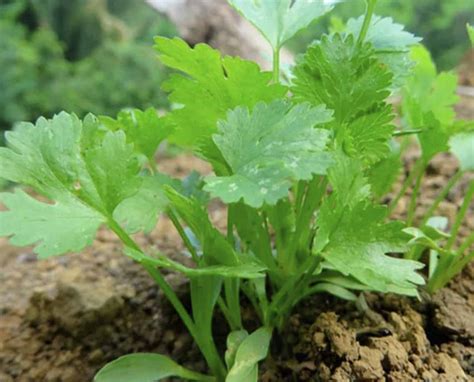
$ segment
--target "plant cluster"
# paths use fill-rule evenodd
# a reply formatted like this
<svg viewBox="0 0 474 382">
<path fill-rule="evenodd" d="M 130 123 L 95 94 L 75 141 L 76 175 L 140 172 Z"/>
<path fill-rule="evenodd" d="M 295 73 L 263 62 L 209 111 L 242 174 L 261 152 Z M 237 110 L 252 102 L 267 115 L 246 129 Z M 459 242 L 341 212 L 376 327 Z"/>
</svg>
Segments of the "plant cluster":
<svg viewBox="0 0 474 382">
<path fill-rule="evenodd" d="M 294 34 L 331 9 L 322 2 L 279 0 L 228 0 L 239 12 L 257 27 L 273 48 L 273 72 L 262 72 L 256 63 L 225 55 L 202 43 L 192 48 L 180 39 L 156 38 L 155 47 L 163 64 L 177 71 L 163 84 L 171 102 L 180 105 L 162 118 L 152 109 L 122 111 L 116 119 L 89 115 L 82 120 L 72 114 L 62 113 L 49 120 L 41 118 L 35 124 L 23 123 L 7 134 L 9 148 L 0 148 L 0 176 L 30 187 L 52 203 L 38 200 L 21 190 L 0 195 L 7 210 L 0 213 L 0 235 L 7 236 L 14 245 L 34 245 L 40 259 L 80 251 L 92 243 L 99 227 L 106 225 L 124 244 L 124 253 L 146 268 L 178 313 L 209 365 L 210 375 L 204 375 L 181 367 L 164 355 L 139 353 L 122 357 L 97 372 L 96 382 L 155 381 L 171 376 L 198 381 L 258 381 L 258 362 L 266 357 L 273 331 L 283 331 L 288 316 L 297 303 L 314 293 L 326 292 L 354 302 L 363 290 L 417 296 L 427 278 L 429 292 L 434 292 L 461 270 L 474 254 L 466 254 L 474 239 L 472 235 L 454 251 L 457 232 L 474 193 L 474 182 L 469 188 L 463 205 L 449 233 L 443 231 L 445 220 L 433 216 L 437 205 L 465 172 L 474 170 L 474 130 L 471 122 L 454 120 L 455 75 L 437 72 L 428 54 L 418 44 L 420 40 L 389 19 L 373 15 L 376 0 L 368 0 L 366 15 L 348 21 L 344 31 L 325 35 L 310 45 L 294 66 L 288 84 L 280 80 L 279 50 Z M 423 172 L 433 155 L 450 150 L 460 161 L 460 172 L 451 180 L 421 222 L 415 221 L 415 208 Z M 154 153 L 164 139 L 191 150 L 212 165 L 214 175 L 203 178 L 195 177 L 181 181 L 157 172 Z M 160 214 L 169 216 L 195 265 L 191 268 L 165 257 L 157 250 L 143 250 L 133 239 L 132 234 L 153 229 Z M 415 133 L 423 153 L 399 194 L 388 207 L 379 202 L 397 178 L 401 165 L 401 153 Z M 188 311 L 159 271 L 167 268 L 189 278 L 191 307 Z M 212 333 L 213 311 L 220 309 L 230 327 L 225 355 L 219 354 Z M 224 202 L 227 212 L 227 232 L 220 232 L 210 221 L 206 206 L 212 197 Z M 415 185 L 406 221 L 393 221 L 389 214 L 413 181 Z M 247 298 L 262 326 L 249 334 L 241 314 L 241 295 Z M 389 97 L 400 90 L 403 94 L 403 129 L 397 130 L 393 123 L 395 115 Z M 420 271 L 424 265 L 420 260 L 429 252 L 429 272 L 425 278 Z"/>
</svg>

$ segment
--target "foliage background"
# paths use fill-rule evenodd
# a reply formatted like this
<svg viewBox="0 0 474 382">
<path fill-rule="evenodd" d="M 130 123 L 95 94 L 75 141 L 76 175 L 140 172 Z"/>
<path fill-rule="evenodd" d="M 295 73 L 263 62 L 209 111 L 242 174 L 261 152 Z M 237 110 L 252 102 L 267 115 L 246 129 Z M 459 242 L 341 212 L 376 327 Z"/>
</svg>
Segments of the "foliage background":
<svg viewBox="0 0 474 382">
<path fill-rule="evenodd" d="M 0 122 L 0 129 L 6 129 L 18 120 L 33 120 L 42 115 L 50 116 L 61 110 L 71 111 L 83 116 L 86 112 L 114 115 L 122 108 L 131 106 L 145 108 L 150 106 L 161 107 L 166 106 L 166 99 L 160 89 L 160 84 L 165 75 L 164 69 L 158 62 L 152 48 L 152 37 L 158 34 L 169 36 L 175 35 L 174 25 L 141 1 L 115 0 L 0 0 Z"/>
<path fill-rule="evenodd" d="M 152 37 L 156 35 L 172 36 L 176 34 L 174 26 L 165 18 L 141 0 L 0 0 L 0 131 L 9 128 L 18 120 L 34 120 L 41 115 L 50 116 L 62 109 L 83 116 L 87 111 L 97 114 L 114 115 L 121 109 L 127 107 L 167 107 L 167 101 L 160 89 L 160 83 L 167 74 L 165 70 L 158 62 L 152 49 Z M 390 15 L 397 21 L 407 25 L 407 29 L 421 36 L 441 69 L 454 68 L 468 49 L 468 41 L 465 30 L 465 23 L 474 21 L 474 1 L 460 0 L 378 0 L 376 14 Z M 337 21 L 362 14 L 364 7 L 364 0 L 349 0 L 338 5 L 334 11 L 292 40 L 289 47 L 296 52 L 301 52 L 306 45 L 330 27 L 337 27 Z"/>
<path fill-rule="evenodd" d="M 391 17 L 397 22 L 405 25 L 407 30 L 423 38 L 422 42 L 430 51 L 439 68 L 443 70 L 454 68 L 460 61 L 470 46 L 466 31 L 466 23 L 474 23 L 474 1 L 466 0 L 378 0 L 375 13 L 378 15 Z M 365 1 L 351 0 L 344 1 L 336 0 L 336 2 L 340 2 L 332 12 L 328 14 L 310 28 L 297 36 L 290 42 L 290 47 L 297 52 L 303 51 L 308 44 L 332 25 L 336 28 L 340 21 L 363 14 L 365 7 Z"/>
</svg>

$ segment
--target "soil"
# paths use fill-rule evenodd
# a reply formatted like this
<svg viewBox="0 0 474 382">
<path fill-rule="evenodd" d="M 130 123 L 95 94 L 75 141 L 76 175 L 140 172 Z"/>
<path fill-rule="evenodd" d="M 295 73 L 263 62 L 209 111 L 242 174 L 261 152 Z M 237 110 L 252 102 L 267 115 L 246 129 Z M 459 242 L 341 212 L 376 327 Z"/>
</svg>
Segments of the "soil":
<svg viewBox="0 0 474 382">
<path fill-rule="evenodd" d="M 82 253 L 38 261 L 29 248 L 12 248 L 5 239 L 0 242 L 0 382 L 90 382 L 95 372 L 110 360 L 127 353 L 142 351 L 168 354 L 179 363 L 199 371 L 205 371 L 205 364 L 179 319 L 146 273 L 136 264 L 122 255 L 119 241 L 107 230 L 101 230 L 93 246 Z M 322 294 L 303 301 L 291 317 L 288 327 L 282 336 L 276 336 L 272 344 L 272 356 L 261 366 L 261 381 L 474 381 L 474 264 L 472 264 L 447 287 L 431 298 L 424 296 L 419 300 L 390 295 L 366 294 L 367 305 L 378 315 L 362 314 L 354 305 Z M 448 155 L 441 155 L 433 160 L 423 184 L 420 212 L 426 208 L 456 169 L 457 162 Z M 179 238 L 165 217 L 149 235 L 137 235 L 136 240 L 145 247 L 156 245 L 165 253 L 180 261 L 186 261 Z M 183 176 L 194 168 L 206 174 L 210 168 L 186 154 L 170 158 L 162 157 L 159 161 L 162 171 Z M 439 207 L 439 214 L 447 216 L 451 222 L 461 202 L 469 178 L 465 177 Z M 184 280 L 174 274 L 166 274 L 167 278 L 187 304 L 187 286 Z M 474 214 L 472 208 L 459 234 L 463 238 L 474 229 Z M 217 222 L 225 222 L 223 208 L 217 203 L 210 208 L 211 219 Z M 471 100 L 466 100 L 459 112 L 465 117 L 472 116 Z M 405 158 L 405 170 L 411 167 L 418 153 L 412 149 Z M 218 338 L 225 333 L 226 327 L 219 323 L 215 325 Z M 403 216 L 409 194 L 395 213 Z"/>
</svg>

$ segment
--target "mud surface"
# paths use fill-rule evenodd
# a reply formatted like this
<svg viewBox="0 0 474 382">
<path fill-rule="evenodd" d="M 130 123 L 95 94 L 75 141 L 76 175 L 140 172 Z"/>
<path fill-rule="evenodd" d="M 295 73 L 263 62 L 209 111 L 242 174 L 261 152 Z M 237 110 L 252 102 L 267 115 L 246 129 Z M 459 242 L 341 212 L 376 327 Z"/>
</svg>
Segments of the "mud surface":
<svg viewBox="0 0 474 382">
<path fill-rule="evenodd" d="M 39 262 L 29 249 L 12 248 L 4 239 L 0 244 L 0 382 L 90 382 L 95 372 L 107 362 L 121 355 L 138 351 L 157 352 L 171 355 L 175 360 L 196 370 L 205 371 L 205 365 L 179 320 L 147 274 L 130 260 L 121 255 L 120 244 L 112 234 L 104 230 L 99 233 L 94 246 L 82 253 Z M 304 301 L 293 314 L 285 333 L 273 341 L 272 357 L 261 367 L 261 381 L 474 381 L 474 264 L 470 265 L 456 280 L 432 298 L 424 296 L 421 301 L 390 295 L 367 294 L 366 299 L 370 308 L 379 315 L 362 314 L 353 305 L 322 294 Z M 423 184 L 420 212 L 429 205 L 450 176 L 456 171 L 457 162 L 444 154 L 434 159 Z M 185 262 L 178 237 L 168 219 L 161 219 L 153 233 L 135 238 L 144 247 L 156 245 L 170 256 Z M 202 172 L 209 171 L 206 166 L 185 155 L 174 158 L 161 158 L 160 165 L 165 172 L 184 175 L 194 168 Z M 461 202 L 469 178 L 465 178 L 450 194 L 437 211 L 452 220 Z M 179 277 L 168 273 L 167 278 L 186 302 L 187 286 Z M 474 214 L 472 208 L 459 234 L 464 237 L 474 230 Z M 224 221 L 222 209 L 216 205 L 211 208 L 211 218 L 217 222 Z M 405 160 L 405 170 L 410 167 L 418 153 L 411 150 Z M 408 199 L 408 194 L 395 214 L 402 215 Z M 218 338 L 226 328 L 218 323 L 215 330 Z"/>
</svg>

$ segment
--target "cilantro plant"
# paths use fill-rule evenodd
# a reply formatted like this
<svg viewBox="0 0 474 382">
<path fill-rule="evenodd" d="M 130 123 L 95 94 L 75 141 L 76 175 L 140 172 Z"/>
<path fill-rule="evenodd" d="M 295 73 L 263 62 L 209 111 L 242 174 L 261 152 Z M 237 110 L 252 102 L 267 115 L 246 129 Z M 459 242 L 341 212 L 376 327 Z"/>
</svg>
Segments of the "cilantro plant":
<svg viewBox="0 0 474 382">
<path fill-rule="evenodd" d="M 34 245 L 40 259 L 80 251 L 92 243 L 99 227 L 106 225 L 124 244 L 124 253 L 143 266 L 175 308 L 209 366 L 209 376 L 186 369 L 163 355 L 140 353 L 124 356 L 105 366 L 96 376 L 96 382 L 151 382 L 172 376 L 195 381 L 258 381 L 258 362 L 266 357 L 273 332 L 283 332 L 289 314 L 302 299 L 323 291 L 356 302 L 361 291 L 391 292 L 415 297 L 425 280 L 421 274 L 420 249 L 428 246 L 438 258 L 437 266 L 430 265 L 430 284 L 438 269 L 449 269 L 452 275 L 469 260 L 469 256 L 452 260 L 452 238 L 442 250 L 436 240 L 446 236 L 427 221 L 415 228 L 389 218 L 390 208 L 376 201 L 388 191 L 399 167 L 401 150 L 394 137 L 418 132 L 424 157 L 416 169 L 424 169 L 428 160 L 437 152 L 450 148 L 461 159 L 461 172 L 472 170 L 473 162 L 464 136 L 448 135 L 445 124 L 454 124 L 465 135 L 465 123 L 454 122 L 451 107 L 454 97 L 440 97 L 437 92 L 452 91 L 452 75 L 436 75 L 431 66 L 417 59 L 425 54 L 421 47 L 409 52 L 420 40 L 389 19 L 373 15 L 376 0 L 368 0 L 366 15 L 348 21 L 345 31 L 322 36 L 297 61 L 289 87 L 280 83 L 279 52 L 287 40 L 331 8 L 309 0 L 271 0 L 252 1 L 230 0 L 231 4 L 261 31 L 273 49 L 273 72 L 262 72 L 256 63 L 224 55 L 202 43 L 192 48 L 180 39 L 155 38 L 155 47 L 163 64 L 178 71 L 163 85 L 176 109 L 159 118 L 154 110 L 127 110 L 115 118 L 88 116 L 83 120 L 64 112 L 49 120 L 41 118 L 35 124 L 23 123 L 7 134 L 8 148 L 0 148 L 0 176 L 28 187 L 44 197 L 39 200 L 21 189 L 0 195 L 7 210 L 0 213 L 0 233 L 16 245 Z M 182 181 L 157 172 L 154 155 L 159 144 L 166 139 L 192 151 L 212 165 L 213 175 L 202 178 L 194 176 Z M 172 221 L 195 265 L 191 268 L 174 261 L 155 250 L 140 248 L 132 234 L 151 231 L 162 213 Z M 190 280 L 191 310 L 186 308 L 162 275 L 161 268 L 181 273 Z M 219 308 L 230 327 L 224 356 L 219 352 L 212 334 L 213 313 Z M 394 115 L 388 96 L 405 88 L 404 114 L 409 128 L 397 131 L 393 125 Z M 227 211 L 227 232 L 220 232 L 209 219 L 207 205 L 211 198 L 221 199 Z M 249 333 L 242 318 L 240 301 L 245 295 L 261 325 Z M 467 207 L 463 206 L 450 238 L 454 237 Z M 468 192 L 467 201 L 474 193 L 474 185 Z M 415 223 L 411 211 L 407 223 Z M 470 247 L 465 242 L 458 251 Z"/>
<path fill-rule="evenodd" d="M 474 198 L 474 180 L 468 181 L 463 201 L 450 228 L 447 217 L 435 215 L 440 204 L 454 187 L 463 179 L 465 175 L 474 171 L 474 121 L 456 120 L 454 106 L 458 99 L 456 93 L 457 77 L 454 73 L 446 72 L 438 73 L 428 51 L 420 45 L 412 48 L 411 56 L 415 64 L 411 78 L 407 81 L 403 89 L 402 117 L 406 128 L 418 131 L 417 140 L 421 149 L 421 154 L 397 195 L 391 202 L 390 210 L 395 208 L 399 200 L 411 185 L 414 185 L 408 207 L 406 222 L 408 226 L 417 225 L 404 230 L 412 236 L 412 249 L 405 254 L 405 258 L 419 260 L 427 252 L 429 265 L 427 291 L 433 293 L 444 286 L 474 258 L 472 247 L 474 243 L 474 234 L 469 235 L 463 242 L 456 243 L 461 225 Z M 415 220 L 420 192 L 421 183 L 429 163 L 434 156 L 444 152 L 449 152 L 458 160 L 459 168 L 442 189 L 429 208 L 425 211 L 420 219 Z M 384 168 L 389 172 L 397 169 L 389 166 Z M 470 38 L 472 33 L 468 24 L 467 28 Z"/>
</svg>

